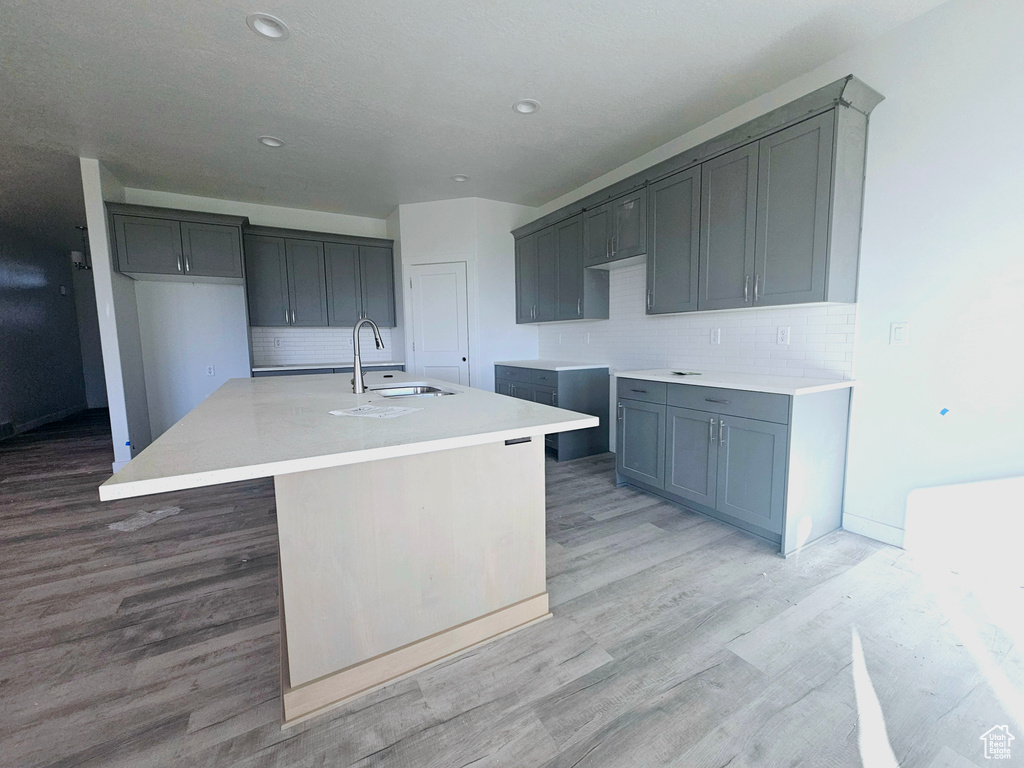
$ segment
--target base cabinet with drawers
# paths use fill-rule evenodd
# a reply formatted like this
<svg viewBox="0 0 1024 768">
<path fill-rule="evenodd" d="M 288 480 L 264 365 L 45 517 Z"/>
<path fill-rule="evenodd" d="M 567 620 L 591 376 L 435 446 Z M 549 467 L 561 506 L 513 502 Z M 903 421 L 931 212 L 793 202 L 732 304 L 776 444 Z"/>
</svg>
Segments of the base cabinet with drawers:
<svg viewBox="0 0 1024 768">
<path fill-rule="evenodd" d="M 841 526 L 842 503 L 850 390 L 844 388 L 806 394 L 786 395 L 635 379 L 617 379 L 617 483 L 630 483 L 748 531 L 779 545 L 784 556 Z"/>
<path fill-rule="evenodd" d="M 559 370 L 497 364 L 495 368 L 495 393 L 596 416 L 601 420 L 599 426 L 589 429 L 547 435 L 545 441 L 546 447 L 554 450 L 558 461 L 570 460 L 608 451 L 608 435 L 609 369 L 605 367 Z"/>
</svg>

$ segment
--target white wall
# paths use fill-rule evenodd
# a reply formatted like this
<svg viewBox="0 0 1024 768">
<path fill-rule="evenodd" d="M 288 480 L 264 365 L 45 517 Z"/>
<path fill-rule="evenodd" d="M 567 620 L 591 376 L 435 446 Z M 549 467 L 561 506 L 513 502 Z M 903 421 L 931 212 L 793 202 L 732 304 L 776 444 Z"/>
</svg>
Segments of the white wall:
<svg viewBox="0 0 1024 768">
<path fill-rule="evenodd" d="M 69 253 L 53 250 L 8 229 L 0 229 L 0 423 L 5 431 L 20 432 L 84 409 L 86 405 Z"/>
<path fill-rule="evenodd" d="M 515 325 L 514 241 L 509 231 L 537 217 L 536 210 L 528 207 L 474 198 L 401 205 L 388 221 L 392 231 L 400 231 L 403 269 L 411 265 L 460 261 L 466 262 L 469 317 L 471 386 L 493 391 L 494 382 L 493 367 L 495 360 L 536 358 L 538 349 L 538 333 L 535 326 Z M 403 278 L 401 285 L 405 310 L 405 327 L 410 327 L 408 281 Z M 411 332 L 405 336 L 407 362 L 412 361 Z"/>
<path fill-rule="evenodd" d="M 140 331 L 143 342 L 143 358 L 151 428 L 154 436 L 160 435 L 230 378 L 248 377 L 250 373 L 244 291 L 241 285 L 201 284 L 137 281 L 135 287 L 138 306 Z M 214 366 L 215 375 L 207 375 L 206 367 Z"/>
<path fill-rule="evenodd" d="M 134 281 L 117 273 L 113 268 L 113 254 L 104 201 L 124 201 L 124 187 L 95 159 L 81 157 L 80 163 L 96 298 L 114 455 L 113 470 L 117 470 L 151 442 L 151 434 Z"/>
<path fill-rule="evenodd" d="M 1024 323 L 1024 222 L 1024 154 L 1016 126 L 1024 124 L 1024 104 L 1006 88 L 1024 78 L 1024 59 L 1019 52 L 1019 31 L 1024 28 L 1024 5 L 1017 0 L 954 0 L 866 45 L 859 46 L 831 62 L 540 208 L 545 214 L 851 72 L 887 97 L 871 116 L 854 362 L 856 376 L 844 517 L 846 527 L 898 544 L 902 543 L 908 494 L 922 487 L 1024 474 L 1024 411 L 1018 407 L 1022 365 L 1017 357 Z M 910 346 L 888 346 L 889 323 L 895 321 L 911 322 Z"/>
<path fill-rule="evenodd" d="M 94 280 L 92 270 L 72 269 L 72 276 L 74 291 L 87 408 L 105 408 L 108 404 L 104 374 Z"/>
</svg>

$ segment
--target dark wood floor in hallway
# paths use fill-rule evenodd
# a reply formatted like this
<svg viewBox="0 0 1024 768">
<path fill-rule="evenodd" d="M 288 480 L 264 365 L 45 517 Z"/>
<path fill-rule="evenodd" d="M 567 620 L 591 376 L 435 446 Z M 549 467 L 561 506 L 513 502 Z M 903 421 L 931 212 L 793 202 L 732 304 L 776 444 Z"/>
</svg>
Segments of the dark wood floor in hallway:
<svg viewBox="0 0 1024 768">
<path fill-rule="evenodd" d="M 110 472 L 110 437 L 103 412 L 94 412 L 0 443 L 0 766 L 247 766 L 406 766 L 411 768 L 717 766 L 860 766 L 862 735 L 885 751 L 884 732 L 900 765 L 934 768 L 985 764 L 980 735 L 1002 723 L 1018 736 L 1024 662 L 1011 634 L 982 616 L 974 597 L 952 577 L 937 591 L 908 554 L 843 531 L 784 561 L 764 542 L 633 489 L 614 487 L 612 455 L 548 465 L 548 576 L 554 619 L 490 643 L 285 731 L 280 726 L 275 510 L 272 483 L 264 480 L 101 505 L 95 490 Z M 137 530 L 110 529 L 112 523 L 162 509 L 168 514 Z"/>
</svg>

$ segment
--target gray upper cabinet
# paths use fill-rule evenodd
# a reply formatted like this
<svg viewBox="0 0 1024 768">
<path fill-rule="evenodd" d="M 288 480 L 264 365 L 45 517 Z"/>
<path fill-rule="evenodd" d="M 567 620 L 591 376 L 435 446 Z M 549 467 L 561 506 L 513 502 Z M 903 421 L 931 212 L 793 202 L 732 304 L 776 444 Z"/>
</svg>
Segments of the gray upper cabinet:
<svg viewBox="0 0 1024 768">
<path fill-rule="evenodd" d="M 114 214 L 113 218 L 119 271 L 126 273 L 142 273 L 171 275 L 184 273 L 180 222 L 174 220 Z"/>
<path fill-rule="evenodd" d="M 699 267 L 701 168 L 697 166 L 650 185 L 648 190 L 647 243 L 647 314 L 655 314 L 689 311 L 698 309 L 698 273 Z"/>
<path fill-rule="evenodd" d="M 611 212 L 606 205 L 584 212 L 584 261 L 586 267 L 604 264 L 610 259 L 611 251 Z"/>
<path fill-rule="evenodd" d="M 666 405 L 622 398 L 618 401 L 617 446 L 616 460 L 618 473 L 622 476 L 659 489 L 664 487 L 664 466 Z"/>
<path fill-rule="evenodd" d="M 550 227 L 538 233 L 536 243 L 537 280 L 536 303 L 533 309 L 533 321 L 542 322 L 556 320 L 556 308 L 558 288 L 557 282 L 558 240 L 556 227 Z"/>
<path fill-rule="evenodd" d="M 714 507 L 716 502 L 718 454 L 718 425 L 715 417 L 711 413 L 669 406 L 667 410 L 666 466 L 665 490 L 690 501 Z"/>
<path fill-rule="evenodd" d="M 703 164 L 701 170 L 701 211 L 698 308 L 704 310 L 751 306 L 754 264 L 758 160 L 758 147 L 755 143 L 730 152 Z"/>
<path fill-rule="evenodd" d="M 249 312 L 249 321 L 251 326 L 280 326 L 291 325 L 285 243 L 283 238 L 246 234 L 244 238 L 246 274 L 246 289 Z"/>
<path fill-rule="evenodd" d="M 328 242 L 324 244 L 328 291 L 327 295 L 329 326 L 353 327 L 360 318 L 362 311 L 360 280 L 359 246 L 353 244 Z"/>
<path fill-rule="evenodd" d="M 611 260 L 625 259 L 644 254 L 647 249 L 647 226 L 646 219 L 647 189 L 641 189 L 617 199 L 608 204 L 611 212 Z"/>
<path fill-rule="evenodd" d="M 569 320 L 584 318 L 584 285 L 585 271 L 583 255 L 583 222 L 580 214 L 554 226 L 557 250 L 557 295 L 555 320 Z"/>
<path fill-rule="evenodd" d="M 205 276 L 229 278 L 239 278 L 243 277 L 241 245 L 238 228 L 226 225 L 184 221 L 180 225 L 184 272 L 188 275 L 194 274 Z"/>
<path fill-rule="evenodd" d="M 380 327 L 394 327 L 396 323 L 394 293 L 393 252 L 391 248 L 359 245 L 360 274 L 360 290 L 363 317 L 369 317 Z"/>
<path fill-rule="evenodd" d="M 516 323 L 534 323 L 538 294 L 537 232 L 519 239 L 515 244 Z"/>
<path fill-rule="evenodd" d="M 771 305 L 823 301 L 825 297 L 834 120 L 834 112 L 828 112 L 762 139 L 759 143 L 756 250 L 754 272 L 754 304 Z"/>
<path fill-rule="evenodd" d="M 117 271 L 137 279 L 169 280 L 178 277 L 183 281 L 238 282 L 243 276 L 241 229 L 246 220 L 242 217 L 226 216 L 109 202 L 107 206 L 114 241 Z"/>
<path fill-rule="evenodd" d="M 295 239 L 285 239 L 285 247 L 287 259 L 290 313 L 291 325 L 309 327 L 328 326 L 328 319 L 325 264 L 323 243 L 319 242 Z"/>
<path fill-rule="evenodd" d="M 718 449 L 717 494 L 716 508 L 722 513 L 739 519 L 771 532 L 781 534 L 783 528 L 782 521 L 785 503 L 785 491 L 788 426 L 756 420 L 722 416 L 719 420 L 720 443 Z"/>
</svg>

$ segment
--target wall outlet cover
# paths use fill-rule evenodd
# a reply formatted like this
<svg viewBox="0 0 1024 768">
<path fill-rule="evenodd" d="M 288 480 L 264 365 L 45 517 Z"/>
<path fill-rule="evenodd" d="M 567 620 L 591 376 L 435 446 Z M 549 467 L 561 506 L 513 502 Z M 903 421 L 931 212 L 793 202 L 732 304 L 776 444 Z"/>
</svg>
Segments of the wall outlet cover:
<svg viewBox="0 0 1024 768">
<path fill-rule="evenodd" d="M 278 349 L 281 345 L 281 338 L 275 336 L 274 341 L 274 347 Z"/>
<path fill-rule="evenodd" d="M 211 365 L 206 367 L 206 375 L 209 376 L 215 376 L 215 366 Z"/>
<path fill-rule="evenodd" d="M 710 336 L 710 344 L 717 345 L 721 343 L 721 328 L 715 328 L 711 329 Z"/>
<path fill-rule="evenodd" d="M 890 326 L 890 334 L 889 341 L 890 345 L 899 346 L 906 346 L 909 342 L 909 322 L 893 322 Z"/>
<path fill-rule="evenodd" d="M 779 326 L 777 329 L 777 344 L 784 345 L 789 345 L 790 341 L 790 326 Z"/>
</svg>

